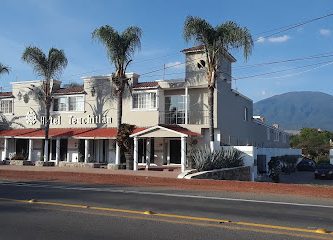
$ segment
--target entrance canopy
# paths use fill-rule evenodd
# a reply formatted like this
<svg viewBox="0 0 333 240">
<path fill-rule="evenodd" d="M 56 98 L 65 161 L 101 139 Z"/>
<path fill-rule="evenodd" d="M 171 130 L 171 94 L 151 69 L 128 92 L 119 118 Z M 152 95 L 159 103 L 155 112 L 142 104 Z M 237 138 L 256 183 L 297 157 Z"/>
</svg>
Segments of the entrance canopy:
<svg viewBox="0 0 333 240">
<path fill-rule="evenodd" d="M 191 137 L 200 136 L 200 134 L 189 130 L 178 125 L 164 125 L 160 124 L 143 130 L 133 134 L 129 136 L 132 137 L 146 137 L 148 138 L 153 137 L 157 138 L 172 137 L 170 138 L 177 137 Z"/>
<path fill-rule="evenodd" d="M 81 139 L 115 139 L 117 135 L 117 128 L 49 128 L 49 138 L 66 138 L 71 137 Z M 44 139 L 45 133 L 45 129 L 10 129 L 8 130 L 0 130 L 0 137 L 11 138 L 18 138 L 39 139 Z M 144 128 L 135 128 L 134 133 L 144 130 Z"/>
</svg>

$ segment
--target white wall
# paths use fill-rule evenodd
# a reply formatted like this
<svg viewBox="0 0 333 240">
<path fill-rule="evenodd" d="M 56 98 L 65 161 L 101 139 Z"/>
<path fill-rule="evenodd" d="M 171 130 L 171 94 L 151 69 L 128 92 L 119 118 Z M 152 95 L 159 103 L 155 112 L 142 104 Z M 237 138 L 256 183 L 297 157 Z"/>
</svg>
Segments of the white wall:
<svg viewBox="0 0 333 240">
<path fill-rule="evenodd" d="M 279 148 L 259 148 L 251 146 L 240 146 L 224 147 L 226 146 L 222 147 L 225 149 L 232 148 L 238 149 L 240 151 L 244 153 L 244 166 L 249 166 L 251 167 L 252 177 L 252 181 L 254 181 L 257 177 L 257 166 L 256 162 L 257 158 L 257 155 L 266 155 L 266 163 L 268 163 L 271 159 L 271 157 L 275 157 L 279 156 L 290 155 L 300 156 L 301 154 L 301 149 Z M 333 159 L 333 148 L 331 151 L 331 163 Z M 267 164 L 265 168 L 268 168 Z"/>
<path fill-rule="evenodd" d="M 244 163 L 244 166 L 250 166 L 251 168 L 251 180 L 254 181 L 257 177 L 257 167 L 255 164 L 255 160 L 257 157 L 256 148 L 252 146 L 234 146 L 232 147 L 244 153 L 243 159 Z"/>
<path fill-rule="evenodd" d="M 330 149 L 330 163 L 333 164 L 333 149 Z"/>
</svg>

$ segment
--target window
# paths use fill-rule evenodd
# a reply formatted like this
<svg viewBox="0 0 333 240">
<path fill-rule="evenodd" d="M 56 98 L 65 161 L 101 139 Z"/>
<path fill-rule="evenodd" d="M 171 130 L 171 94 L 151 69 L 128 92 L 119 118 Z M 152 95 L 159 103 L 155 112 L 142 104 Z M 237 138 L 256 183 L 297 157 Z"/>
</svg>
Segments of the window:
<svg viewBox="0 0 333 240">
<path fill-rule="evenodd" d="M 244 121 L 248 121 L 248 109 L 246 106 L 244 109 Z"/>
<path fill-rule="evenodd" d="M 63 97 L 59 97 L 54 99 L 53 104 L 53 111 L 72 111 L 76 112 L 80 111 L 84 111 L 84 97 L 82 96 L 65 96 Z"/>
<path fill-rule="evenodd" d="M 133 93 L 132 102 L 132 109 L 138 109 L 143 110 L 156 109 L 157 107 L 157 103 L 156 92 L 141 92 L 137 93 Z"/>
<path fill-rule="evenodd" d="M 186 103 L 184 95 L 174 95 L 172 96 L 166 96 L 165 99 L 165 120 L 166 124 L 185 124 L 185 103 Z"/>
<path fill-rule="evenodd" d="M 0 100 L 0 112 L 4 114 L 14 113 L 13 112 L 13 100 L 11 99 L 4 99 Z"/>
<path fill-rule="evenodd" d="M 270 134 L 271 136 L 271 132 L 270 128 L 267 128 L 267 139 L 269 142 L 271 137 Z"/>
<path fill-rule="evenodd" d="M 275 131 L 275 134 L 274 141 L 279 141 L 279 137 L 280 135 L 279 131 Z"/>
</svg>

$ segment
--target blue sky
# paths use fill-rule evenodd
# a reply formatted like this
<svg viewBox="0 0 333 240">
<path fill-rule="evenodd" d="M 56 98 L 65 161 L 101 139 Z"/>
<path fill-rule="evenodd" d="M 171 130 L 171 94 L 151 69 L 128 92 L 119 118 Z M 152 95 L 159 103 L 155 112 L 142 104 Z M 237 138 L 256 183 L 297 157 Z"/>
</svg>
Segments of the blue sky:
<svg viewBox="0 0 333 240">
<path fill-rule="evenodd" d="M 166 1 L 92 0 L 24 0 L 1 0 L 1 7 L 0 62 L 11 67 L 11 74 L 0 76 L 0 82 L 4 91 L 10 91 L 9 82 L 36 79 L 31 67 L 21 61 L 21 55 L 26 46 L 35 45 L 46 51 L 51 47 L 63 49 L 67 56 L 69 63 L 61 78 L 64 83 L 73 82 L 80 82 L 80 77 L 90 75 L 110 74 L 113 69 L 107 59 L 104 49 L 101 44 L 91 40 L 91 32 L 96 28 L 102 25 L 108 24 L 121 31 L 128 26 L 135 25 L 141 27 L 143 31 L 141 51 L 135 54 L 134 61 L 128 70 L 143 74 L 140 81 L 150 81 L 163 78 L 163 71 L 150 74 L 144 74 L 150 71 L 163 68 L 163 64 L 170 65 L 184 62 L 184 57 L 180 50 L 192 45 L 185 42 L 182 36 L 183 23 L 187 15 L 198 16 L 204 18 L 214 25 L 230 20 L 234 21 L 250 29 L 254 39 L 268 35 L 263 32 L 307 20 L 333 12 L 333 2 L 329 0 L 292 0 L 267 1 L 263 0 L 228 0 L 206 1 L 188 0 L 178 1 L 172 0 Z M 317 58 L 316 59 L 244 68 L 245 65 L 290 59 L 325 53 L 333 53 L 333 16 L 267 38 L 261 38 L 256 42 L 252 54 L 246 63 L 243 58 L 241 52 L 231 52 L 238 60 L 233 69 L 233 77 L 239 80 L 233 81 L 233 86 L 241 92 L 256 101 L 278 94 L 291 91 L 321 91 L 333 95 L 332 85 L 333 81 L 333 57 Z M 165 70 L 165 78 L 182 78 L 184 70 L 183 65 Z M 243 78 L 249 76 L 298 67 L 300 68 L 252 78 Z"/>
</svg>

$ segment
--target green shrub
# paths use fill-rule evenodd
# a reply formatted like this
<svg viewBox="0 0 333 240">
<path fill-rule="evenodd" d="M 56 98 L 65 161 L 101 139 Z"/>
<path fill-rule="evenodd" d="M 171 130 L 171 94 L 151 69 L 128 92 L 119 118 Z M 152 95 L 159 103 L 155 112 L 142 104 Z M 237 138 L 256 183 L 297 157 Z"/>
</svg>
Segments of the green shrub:
<svg viewBox="0 0 333 240">
<path fill-rule="evenodd" d="M 268 163 L 269 172 L 269 176 L 272 180 L 273 182 L 278 183 L 280 181 L 281 167 L 281 163 L 279 159 L 279 157 L 272 157 L 270 161 Z"/>
<path fill-rule="evenodd" d="M 202 171 L 209 171 L 215 169 L 229 168 L 243 166 L 243 154 L 239 150 L 233 149 L 226 150 L 222 149 L 218 150 L 214 150 L 212 153 L 209 148 L 209 147 L 206 146 L 202 148 L 195 149 L 192 151 L 191 156 L 194 168 L 196 168 L 199 172 Z"/>
</svg>

